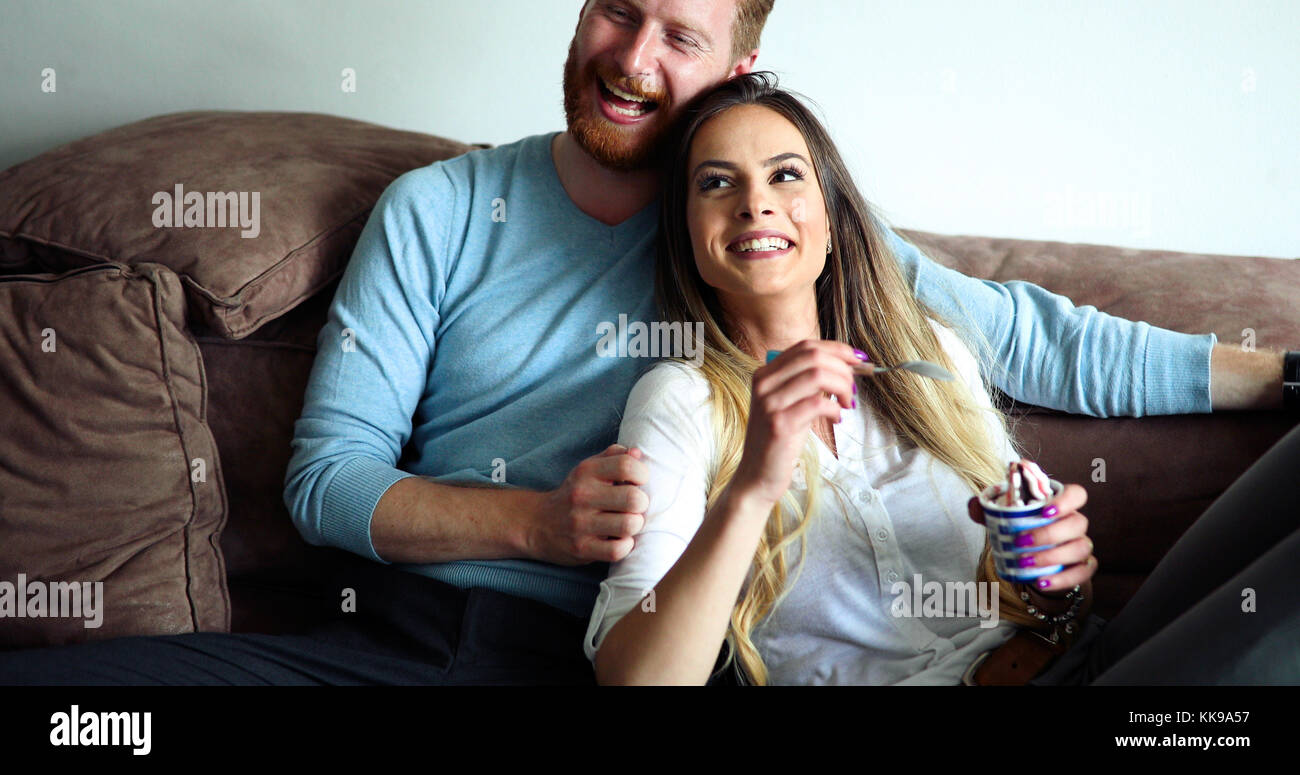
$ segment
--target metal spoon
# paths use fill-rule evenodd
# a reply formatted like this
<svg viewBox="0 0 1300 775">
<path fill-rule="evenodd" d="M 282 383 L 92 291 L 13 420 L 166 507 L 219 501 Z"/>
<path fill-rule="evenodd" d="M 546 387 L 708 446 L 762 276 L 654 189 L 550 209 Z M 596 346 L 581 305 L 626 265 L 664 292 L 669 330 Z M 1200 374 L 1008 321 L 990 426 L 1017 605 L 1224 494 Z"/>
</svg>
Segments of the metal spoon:
<svg viewBox="0 0 1300 775">
<path fill-rule="evenodd" d="M 896 369 L 909 371 L 918 375 L 938 380 L 952 381 L 956 378 L 943 367 L 928 361 L 920 360 L 912 360 L 893 366 L 885 366 L 872 363 L 863 363 L 855 366 L 854 370 L 869 376 L 890 371 Z M 766 361 L 769 363 L 780 355 L 782 351 L 768 350 L 766 356 Z"/>
<path fill-rule="evenodd" d="M 948 371 L 942 367 L 929 361 L 919 360 L 911 360 L 891 367 L 865 363 L 855 367 L 855 371 L 871 376 L 878 373 L 888 372 L 895 369 L 909 371 L 918 375 L 938 380 L 952 381 L 956 378 Z"/>
</svg>

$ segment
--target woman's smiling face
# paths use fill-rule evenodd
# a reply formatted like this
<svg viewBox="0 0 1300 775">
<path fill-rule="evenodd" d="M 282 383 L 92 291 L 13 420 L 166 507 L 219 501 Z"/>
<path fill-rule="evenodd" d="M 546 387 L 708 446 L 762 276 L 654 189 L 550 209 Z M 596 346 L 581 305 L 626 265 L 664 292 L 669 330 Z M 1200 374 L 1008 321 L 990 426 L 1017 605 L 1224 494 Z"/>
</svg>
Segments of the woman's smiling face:
<svg viewBox="0 0 1300 775">
<path fill-rule="evenodd" d="M 731 108 L 707 121 L 695 134 L 690 152 L 686 214 L 696 265 L 704 281 L 716 289 L 722 299 L 781 295 L 809 291 L 824 268 L 830 236 L 823 197 L 805 140 L 795 125 L 773 109 L 756 105 L 743 105 Z"/>
</svg>

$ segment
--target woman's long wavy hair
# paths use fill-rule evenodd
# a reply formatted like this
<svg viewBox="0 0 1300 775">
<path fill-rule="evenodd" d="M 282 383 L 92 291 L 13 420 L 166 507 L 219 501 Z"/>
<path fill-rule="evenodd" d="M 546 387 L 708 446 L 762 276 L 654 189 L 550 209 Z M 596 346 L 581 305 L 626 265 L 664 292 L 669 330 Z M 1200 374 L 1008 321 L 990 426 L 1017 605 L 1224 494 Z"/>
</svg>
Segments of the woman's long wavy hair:
<svg viewBox="0 0 1300 775">
<path fill-rule="evenodd" d="M 703 281 L 696 266 L 686 214 L 690 183 L 688 165 L 693 138 L 708 121 L 741 104 L 767 107 L 789 120 L 806 140 L 826 205 L 833 249 L 814 287 L 822 338 L 851 344 L 884 364 L 924 358 L 957 372 L 926 318 L 948 325 L 915 297 L 871 209 L 858 190 L 825 128 L 796 96 L 778 88 L 773 74 L 757 72 L 735 77 L 696 99 L 686 110 L 662 160 L 663 197 L 657 246 L 656 299 L 665 320 L 704 323 L 701 368 L 710 388 L 717 454 L 709 475 L 708 508 L 712 508 L 734 476 L 742 454 L 750 403 L 752 375 L 762 364 L 735 343 L 715 291 Z M 951 468 L 974 494 L 1004 476 L 1005 468 L 993 435 L 995 427 L 1007 432 L 1004 414 L 979 406 L 963 381 L 941 382 L 895 371 L 858 381 L 858 396 L 893 428 L 901 443 L 911 442 Z M 727 635 L 727 666 L 736 660 L 743 682 L 766 684 L 767 671 L 750 635 L 780 601 L 788 578 L 787 548 L 799 541 L 799 566 L 806 554 L 804 538 L 823 479 L 811 442 L 799 460 L 809 488 L 803 504 L 789 491 L 772 512 L 756 550 L 746 586 L 732 613 Z M 1001 617 L 1023 626 L 1041 627 L 1008 583 L 997 579 L 987 540 L 977 565 L 976 581 L 998 581 Z M 989 348 L 961 329 L 951 325 L 987 365 Z"/>
</svg>

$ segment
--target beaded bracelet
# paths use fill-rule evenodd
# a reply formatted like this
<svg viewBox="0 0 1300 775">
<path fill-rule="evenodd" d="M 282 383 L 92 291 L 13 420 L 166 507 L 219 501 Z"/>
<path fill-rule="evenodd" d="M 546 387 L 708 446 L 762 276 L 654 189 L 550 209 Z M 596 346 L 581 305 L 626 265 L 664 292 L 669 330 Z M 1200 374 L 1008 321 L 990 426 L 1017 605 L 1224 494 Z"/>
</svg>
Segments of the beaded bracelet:
<svg viewBox="0 0 1300 775">
<path fill-rule="evenodd" d="M 1074 620 L 1085 598 L 1080 585 L 1076 585 L 1063 599 L 1072 601 L 1070 607 L 1059 615 L 1049 615 L 1039 611 L 1037 607 L 1031 604 L 1027 608 L 1027 612 L 1041 622 L 1053 625 L 1052 640 L 1056 642 L 1059 638 L 1056 628 L 1064 625 L 1064 632 L 1069 636 L 1074 636 L 1076 628 Z M 1021 588 L 1019 595 L 1024 602 L 1030 602 L 1030 593 Z"/>
</svg>

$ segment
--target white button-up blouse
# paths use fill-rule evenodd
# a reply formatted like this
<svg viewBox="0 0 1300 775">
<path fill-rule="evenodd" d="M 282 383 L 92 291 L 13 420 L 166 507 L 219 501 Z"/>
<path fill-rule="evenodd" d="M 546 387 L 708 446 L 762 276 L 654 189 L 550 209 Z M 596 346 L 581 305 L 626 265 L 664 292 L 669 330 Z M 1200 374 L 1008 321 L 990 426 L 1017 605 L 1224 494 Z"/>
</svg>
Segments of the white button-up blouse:
<svg viewBox="0 0 1300 775">
<path fill-rule="evenodd" d="M 992 614 L 996 589 L 975 589 L 976 565 L 985 542 L 985 529 L 968 518 L 966 503 L 971 493 L 951 468 L 899 437 L 861 401 L 856 411 L 845 411 L 834 429 L 838 458 L 810 431 L 824 483 L 806 539 L 806 558 L 798 565 L 798 541 L 788 548 L 787 594 L 751 635 L 775 684 L 956 684 L 974 658 L 1011 638 L 1016 627 Z M 650 471 L 646 523 L 629 555 L 612 566 L 600 589 L 583 647 L 591 660 L 613 625 L 644 598 L 675 564 L 703 521 L 714 446 L 708 384 L 698 370 L 686 364 L 665 361 L 640 378 L 628 400 L 618 443 L 641 448 Z M 994 410 L 970 350 L 950 329 L 932 321 L 937 335 L 979 404 L 993 414 Z M 1021 457 L 1000 429 L 995 437 L 1005 462 Z M 800 462 L 791 487 L 803 503 L 807 478 Z"/>
</svg>

